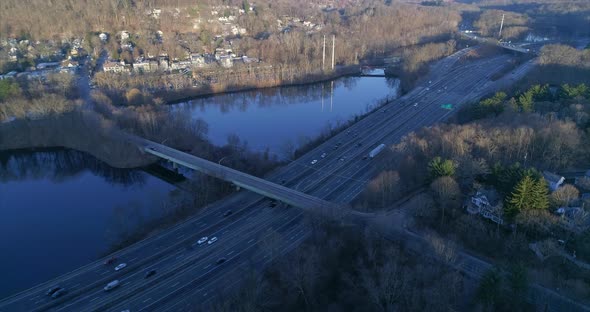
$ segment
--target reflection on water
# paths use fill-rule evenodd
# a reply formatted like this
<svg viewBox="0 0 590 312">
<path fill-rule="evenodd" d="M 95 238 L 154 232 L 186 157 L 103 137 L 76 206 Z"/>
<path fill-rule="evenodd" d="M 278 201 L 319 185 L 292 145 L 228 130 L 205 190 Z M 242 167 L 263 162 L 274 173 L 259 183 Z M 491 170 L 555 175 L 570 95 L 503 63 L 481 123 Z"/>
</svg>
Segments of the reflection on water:
<svg viewBox="0 0 590 312">
<path fill-rule="evenodd" d="M 398 96 L 399 80 L 382 77 L 344 77 L 334 81 L 300 86 L 281 87 L 218 95 L 192 100 L 188 102 L 174 105 L 175 109 L 182 110 L 196 118 L 202 119 L 209 124 L 209 139 L 216 145 L 226 145 L 229 135 L 236 134 L 242 142 L 246 141 L 251 149 L 260 151 L 269 148 L 271 152 L 282 154 L 287 146 L 298 146 L 318 136 L 321 132 L 345 122 L 374 108 L 380 100 L 386 97 L 394 98 Z M 378 75 L 383 73 L 383 70 L 369 72 Z"/>
<path fill-rule="evenodd" d="M 6 151 L 0 151 L 0 182 L 40 179 L 47 179 L 56 183 L 62 182 L 75 177 L 84 171 L 88 171 L 98 177 L 102 177 L 107 183 L 128 186 L 135 184 L 141 184 L 145 183 L 145 175 L 141 174 L 138 170 L 113 168 L 93 157 L 89 157 L 87 154 L 76 151 L 56 148 L 34 151 L 28 150 Z"/>
<path fill-rule="evenodd" d="M 40 151 L 13 151 L 0 153 L 0 238 L 0 249 L 2 253 L 0 260 L 0 275 L 2 279 L 0 286 L 0 298 L 30 287 L 93 261 L 121 236 L 129 233 L 139 224 L 162 213 L 159 209 L 173 187 L 139 170 L 115 169 L 84 153 L 62 149 L 49 149 Z"/>
</svg>

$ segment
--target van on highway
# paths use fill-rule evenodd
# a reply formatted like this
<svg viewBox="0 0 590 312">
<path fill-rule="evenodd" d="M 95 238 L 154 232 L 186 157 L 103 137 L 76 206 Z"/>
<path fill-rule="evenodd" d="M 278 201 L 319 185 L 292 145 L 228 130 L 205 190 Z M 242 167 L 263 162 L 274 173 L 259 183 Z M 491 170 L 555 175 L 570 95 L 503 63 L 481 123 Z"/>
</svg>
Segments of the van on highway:
<svg viewBox="0 0 590 312">
<path fill-rule="evenodd" d="M 109 283 L 104 287 L 104 291 L 108 291 L 114 288 L 119 286 L 120 284 L 119 280 L 115 280 Z"/>
</svg>

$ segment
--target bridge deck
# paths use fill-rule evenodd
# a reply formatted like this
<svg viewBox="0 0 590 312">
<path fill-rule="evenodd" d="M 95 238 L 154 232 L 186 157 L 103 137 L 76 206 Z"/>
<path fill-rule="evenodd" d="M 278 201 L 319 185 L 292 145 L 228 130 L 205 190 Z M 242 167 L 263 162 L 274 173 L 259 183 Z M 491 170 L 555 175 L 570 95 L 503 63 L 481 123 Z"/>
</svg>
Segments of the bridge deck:
<svg viewBox="0 0 590 312">
<path fill-rule="evenodd" d="M 145 139 L 139 138 L 134 138 L 134 141 L 147 153 L 183 166 L 232 183 L 240 187 L 268 197 L 308 211 L 329 217 L 343 217 L 347 214 L 358 214 L 351 210 L 341 206 L 307 194 L 283 186 L 209 161 Z"/>
</svg>

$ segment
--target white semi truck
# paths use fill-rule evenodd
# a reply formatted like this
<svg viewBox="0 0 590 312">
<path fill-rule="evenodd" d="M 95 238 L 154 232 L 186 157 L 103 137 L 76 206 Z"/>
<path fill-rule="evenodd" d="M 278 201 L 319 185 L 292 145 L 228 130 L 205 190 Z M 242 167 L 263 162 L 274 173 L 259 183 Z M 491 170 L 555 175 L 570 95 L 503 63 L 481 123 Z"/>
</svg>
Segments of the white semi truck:
<svg viewBox="0 0 590 312">
<path fill-rule="evenodd" d="M 385 144 L 380 144 L 380 145 L 376 147 L 376 148 L 371 151 L 370 150 L 369 156 L 371 159 L 375 157 L 377 155 L 386 147 Z"/>
</svg>

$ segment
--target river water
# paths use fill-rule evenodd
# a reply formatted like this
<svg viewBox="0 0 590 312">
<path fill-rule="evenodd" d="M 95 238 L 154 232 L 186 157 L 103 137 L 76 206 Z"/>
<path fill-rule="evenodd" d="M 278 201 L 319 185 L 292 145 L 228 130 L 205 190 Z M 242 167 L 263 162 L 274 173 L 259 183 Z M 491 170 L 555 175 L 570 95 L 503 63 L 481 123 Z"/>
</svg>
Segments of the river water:
<svg viewBox="0 0 590 312">
<path fill-rule="evenodd" d="M 143 222 L 161 215 L 160 206 L 176 192 L 173 186 L 139 169 L 115 169 L 85 153 L 63 149 L 34 150 L 0 152 L 0 277 L 0 299 L 87 264 L 106 252 L 113 243 Z M 184 110 L 195 118 L 201 118 L 209 124 L 209 137 L 215 145 L 225 145 L 230 134 L 236 134 L 241 142 L 246 142 L 251 150 L 267 149 L 281 155 L 289 146 L 296 147 L 318 136 L 321 132 L 362 114 L 374 107 L 380 99 L 397 97 L 399 81 L 378 77 L 344 77 L 334 81 L 300 86 L 280 87 L 205 97 L 174 105 L 173 109 Z"/>
<path fill-rule="evenodd" d="M 293 147 L 298 147 L 326 131 L 350 120 L 356 115 L 361 115 L 377 106 L 379 101 L 386 97 L 394 98 L 398 96 L 399 80 L 380 77 L 345 77 L 334 81 L 301 86 L 291 86 L 217 95 L 193 100 L 176 105 L 176 109 L 183 110 L 207 122 L 209 126 L 208 138 L 216 145 L 228 144 L 228 136 L 236 134 L 242 144 L 246 141 L 250 150 L 263 151 L 268 148 L 272 152 L 283 156 Z M 383 70 L 372 70 L 369 74 L 383 74 Z"/>
</svg>

